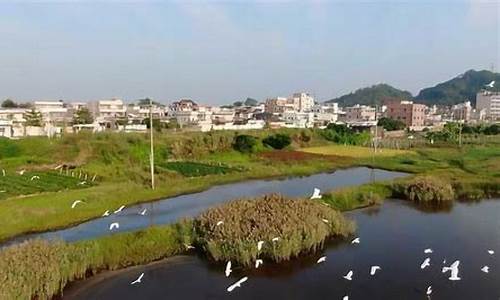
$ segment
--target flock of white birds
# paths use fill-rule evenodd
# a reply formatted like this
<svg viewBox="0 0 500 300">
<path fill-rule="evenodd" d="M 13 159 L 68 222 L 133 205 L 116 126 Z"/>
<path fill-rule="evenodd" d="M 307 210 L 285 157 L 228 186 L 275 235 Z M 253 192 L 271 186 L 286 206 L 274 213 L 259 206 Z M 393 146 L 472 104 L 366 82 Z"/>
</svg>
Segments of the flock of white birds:
<svg viewBox="0 0 500 300">
<path fill-rule="evenodd" d="M 442 273 L 450 273 L 449 281 L 457 281 L 462 279 L 458 276 L 459 272 L 460 261 L 458 260 L 454 261 L 450 266 L 446 266 L 446 259 L 443 263 Z M 227 292 L 231 292 L 235 289 L 241 287 L 243 283 L 247 281 L 249 277 L 245 276 L 227 287 Z M 224 273 L 226 277 L 229 277 L 232 272 L 232 265 L 231 261 L 227 261 Z M 423 270 L 431 265 L 431 258 L 427 256 L 419 267 Z M 321 199 L 322 197 L 320 189 L 314 188 L 313 193 L 310 199 Z M 370 275 L 375 276 L 377 272 L 383 269 L 379 266 L 375 265 L 370 267 Z M 343 277 L 345 280 L 352 281 L 354 274 L 354 270 L 350 270 Z M 141 273 L 138 278 L 130 283 L 133 285 L 141 283 L 145 273 Z M 114 222 L 109 225 L 109 230 L 119 229 L 119 222 Z M 256 247 L 258 252 L 260 252 L 265 242 L 261 240 L 257 242 Z M 431 285 L 426 288 L 426 295 L 430 298 L 433 290 Z M 259 268 L 263 263 L 263 259 L 256 259 L 255 264 L 255 268 Z M 75 208 L 77 205 L 85 202 L 81 200 L 77 200 L 72 203 L 71 208 Z M 360 244 L 361 240 L 358 236 L 351 241 L 351 244 Z M 116 214 L 120 213 L 126 207 L 122 205 L 112 213 Z M 326 256 L 322 256 L 317 260 L 317 264 L 325 262 L 327 258 Z M 485 273 L 489 273 L 489 266 L 483 266 L 480 270 Z M 278 243 L 281 237 L 275 237 L 271 239 L 271 243 Z M 433 250 L 429 248 L 424 250 L 424 254 L 432 254 Z M 144 216 L 147 211 L 146 207 L 137 214 Z M 102 216 L 106 217 L 110 215 L 110 211 L 106 210 Z M 220 226 L 224 224 L 223 220 L 216 222 L 216 226 Z M 490 255 L 494 255 L 495 251 L 490 249 L 486 251 Z M 185 245 L 187 250 L 194 249 L 193 245 Z M 345 295 L 342 300 L 348 300 L 349 296 Z M 327 224 L 330 222 L 326 219 L 321 220 Z"/>
</svg>

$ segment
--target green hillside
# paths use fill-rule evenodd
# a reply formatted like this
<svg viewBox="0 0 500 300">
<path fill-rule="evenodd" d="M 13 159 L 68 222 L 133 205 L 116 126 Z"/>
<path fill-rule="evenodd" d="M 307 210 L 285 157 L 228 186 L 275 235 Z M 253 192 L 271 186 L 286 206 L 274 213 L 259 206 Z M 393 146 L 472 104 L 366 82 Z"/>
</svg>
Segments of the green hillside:
<svg viewBox="0 0 500 300">
<path fill-rule="evenodd" d="M 326 101 L 327 102 L 336 102 L 343 106 L 348 106 L 357 104 L 368 105 L 382 104 L 385 99 L 391 98 L 408 99 L 412 99 L 412 96 L 410 92 L 397 89 L 387 84 L 378 84 L 372 86 L 359 89 L 352 93 L 344 95 L 340 97 Z"/>
</svg>

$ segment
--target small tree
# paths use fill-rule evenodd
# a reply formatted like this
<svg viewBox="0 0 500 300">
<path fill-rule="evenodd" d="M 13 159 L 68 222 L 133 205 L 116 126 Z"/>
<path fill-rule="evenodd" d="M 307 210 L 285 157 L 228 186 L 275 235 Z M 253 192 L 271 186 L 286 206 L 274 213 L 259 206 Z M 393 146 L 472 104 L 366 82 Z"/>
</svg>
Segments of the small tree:
<svg viewBox="0 0 500 300">
<path fill-rule="evenodd" d="M 237 135 L 234 139 L 233 144 L 233 148 L 238 151 L 244 153 L 250 153 L 254 152 L 257 144 L 257 141 L 255 137 L 248 135 Z"/>
<path fill-rule="evenodd" d="M 244 103 L 245 106 L 256 106 L 258 105 L 258 101 L 252 98 L 247 98 Z"/>
<path fill-rule="evenodd" d="M 93 117 L 90 111 L 85 107 L 80 107 L 75 113 L 73 117 L 73 124 L 92 124 L 94 121 Z"/>
<path fill-rule="evenodd" d="M 378 126 L 380 126 L 384 128 L 385 130 L 390 131 L 398 130 L 402 130 L 404 129 L 406 125 L 402 121 L 393 119 L 391 118 L 384 118 L 386 117 L 379 119 L 378 124 Z"/>
<path fill-rule="evenodd" d="M 16 104 L 13 100 L 9 99 L 7 99 L 3 101 L 1 105 L 2 108 L 14 108 L 18 107 L 17 102 Z"/>
<path fill-rule="evenodd" d="M 24 116 L 26 120 L 26 126 L 34 126 L 38 127 L 42 126 L 42 114 L 38 111 L 33 108 L 31 110 L 26 112 Z"/>
<path fill-rule="evenodd" d="M 271 135 L 265 138 L 262 142 L 264 145 L 272 147 L 274 149 L 282 149 L 290 145 L 291 143 L 291 137 L 285 134 L 277 134 L 275 135 Z"/>
</svg>

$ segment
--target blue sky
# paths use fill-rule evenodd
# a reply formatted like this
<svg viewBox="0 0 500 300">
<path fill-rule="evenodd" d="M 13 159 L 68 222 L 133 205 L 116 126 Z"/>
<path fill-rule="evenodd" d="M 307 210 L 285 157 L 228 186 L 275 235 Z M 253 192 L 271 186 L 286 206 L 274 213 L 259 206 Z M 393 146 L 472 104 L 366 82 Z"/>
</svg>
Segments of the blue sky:
<svg viewBox="0 0 500 300">
<path fill-rule="evenodd" d="M 260 100 L 270 96 L 287 95 L 295 91 L 308 91 L 322 101 L 366 86 L 383 82 L 416 93 L 422 88 L 448 79 L 470 69 L 489 69 L 492 63 L 500 69 L 500 6 L 497 1 L 486 2 L 450 0 L 446 1 L 283 1 L 101 2 L 76 1 L 66 2 L 25 2 L 0 0 L 0 100 L 8 97 L 19 100 L 47 99 L 85 100 L 119 97 L 130 100 L 148 96 L 165 103 L 187 96 L 203 103 L 220 104 L 252 97 Z"/>
</svg>

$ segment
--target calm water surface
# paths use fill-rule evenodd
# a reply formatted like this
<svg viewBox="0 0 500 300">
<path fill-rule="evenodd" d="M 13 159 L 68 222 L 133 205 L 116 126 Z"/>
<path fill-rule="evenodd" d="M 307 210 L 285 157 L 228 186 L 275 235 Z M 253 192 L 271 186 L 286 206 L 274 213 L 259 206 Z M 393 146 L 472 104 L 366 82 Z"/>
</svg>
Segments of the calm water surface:
<svg viewBox="0 0 500 300">
<path fill-rule="evenodd" d="M 284 299 L 340 299 L 347 294 L 350 300 L 363 299 L 427 299 L 425 292 L 430 284 L 434 289 L 431 299 L 445 299 L 500 300 L 500 199 L 470 204 L 458 203 L 442 212 L 434 212 L 419 210 L 400 200 L 388 200 L 379 208 L 373 208 L 347 213 L 358 225 L 357 235 L 362 239 L 360 244 L 341 243 L 331 244 L 321 253 L 278 265 L 264 263 L 263 268 L 245 271 L 237 270 L 227 279 L 223 273 L 224 266 L 215 266 L 196 256 L 178 256 L 147 266 L 134 267 L 120 272 L 104 274 L 75 284 L 65 291 L 65 298 L 70 299 Z M 457 259 L 461 261 L 459 275 L 463 280 L 453 282 L 448 280 L 449 275 L 440 273 L 445 258 L 448 264 Z M 226 288 L 243 276 L 249 276 L 248 281 L 231 293 L 226 293 Z M 132 286 L 128 284 L 144 272 L 143 284 Z M 368 275 L 371 265 L 378 265 L 383 268 L 374 276 Z M 420 265 L 426 257 L 431 257 L 431 266 L 421 271 Z M 341 277 L 350 270 L 354 271 L 353 281 L 348 281 Z M 327 254 L 327 262 L 316 265 L 317 258 Z M 479 270 L 486 264 L 491 268 L 487 275 Z M 425 248 L 433 248 L 434 254 L 423 254 Z M 496 250 L 495 256 L 487 254 L 487 249 Z"/>
<path fill-rule="evenodd" d="M 319 188 L 324 191 L 340 187 L 352 185 L 358 185 L 375 180 L 386 180 L 406 176 L 405 173 L 385 171 L 361 167 L 335 171 L 335 173 L 323 173 L 310 176 L 289 178 L 277 180 L 251 180 L 238 183 L 216 186 L 202 192 L 173 197 L 150 203 L 131 206 L 125 209 L 120 214 L 113 214 L 109 217 L 95 219 L 70 228 L 56 231 L 21 236 L 3 244 L 4 246 L 20 242 L 27 239 L 34 238 L 52 239 L 57 238 L 68 241 L 74 241 L 93 238 L 111 234 L 108 226 L 115 221 L 120 224 L 120 229 L 113 232 L 135 231 L 153 224 L 165 224 L 172 223 L 183 217 L 194 217 L 205 210 L 218 204 L 242 197 L 254 197 L 270 193 L 280 193 L 293 197 L 309 195 L 315 187 Z M 138 215 L 145 207 L 148 211 L 146 216 Z M 119 207 L 109 207 L 111 212 Z"/>
</svg>

